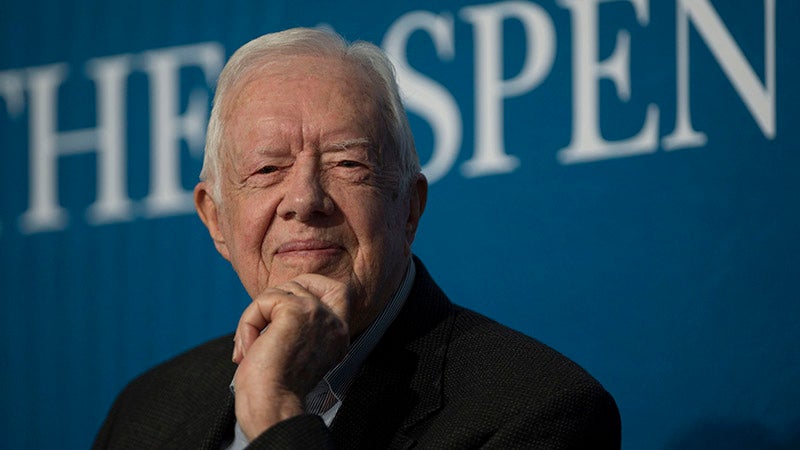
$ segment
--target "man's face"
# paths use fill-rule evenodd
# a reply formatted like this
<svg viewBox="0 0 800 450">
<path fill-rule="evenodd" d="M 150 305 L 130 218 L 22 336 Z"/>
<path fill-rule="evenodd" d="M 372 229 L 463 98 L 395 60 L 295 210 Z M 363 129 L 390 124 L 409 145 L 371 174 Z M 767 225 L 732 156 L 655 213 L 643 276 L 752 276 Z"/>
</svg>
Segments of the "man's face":
<svg viewBox="0 0 800 450">
<path fill-rule="evenodd" d="M 426 185 L 422 177 L 409 192 L 399 185 L 397 162 L 393 150 L 381 149 L 383 132 L 375 95 L 364 75 L 337 59 L 306 56 L 283 57 L 252 72 L 232 88 L 222 111 L 225 128 L 220 158 L 221 199 L 212 199 L 210 186 L 201 181 L 195 192 L 198 209 L 221 254 L 231 262 L 250 296 L 255 297 L 266 288 L 279 285 L 305 273 L 316 273 L 347 283 L 353 295 L 351 333 L 358 333 L 371 321 L 387 300 L 403 275 L 419 217 L 424 207 Z"/>
</svg>

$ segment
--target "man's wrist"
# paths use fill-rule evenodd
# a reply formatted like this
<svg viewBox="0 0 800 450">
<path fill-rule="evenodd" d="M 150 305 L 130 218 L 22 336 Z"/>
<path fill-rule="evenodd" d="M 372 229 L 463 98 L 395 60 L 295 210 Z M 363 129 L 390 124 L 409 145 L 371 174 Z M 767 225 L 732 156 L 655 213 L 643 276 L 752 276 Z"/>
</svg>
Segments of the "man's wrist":
<svg viewBox="0 0 800 450">
<path fill-rule="evenodd" d="M 264 401 L 254 404 L 248 401 L 244 396 L 237 393 L 236 400 L 236 418 L 244 434 L 249 441 L 256 439 L 262 433 L 279 422 L 299 415 L 304 414 L 303 401 L 293 394 L 277 395 L 269 397 Z"/>
</svg>

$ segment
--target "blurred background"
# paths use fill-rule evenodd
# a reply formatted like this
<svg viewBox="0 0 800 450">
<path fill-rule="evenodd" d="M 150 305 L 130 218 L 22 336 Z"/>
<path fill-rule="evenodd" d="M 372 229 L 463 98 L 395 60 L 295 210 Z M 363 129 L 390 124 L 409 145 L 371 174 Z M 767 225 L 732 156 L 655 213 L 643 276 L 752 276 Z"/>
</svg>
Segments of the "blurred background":
<svg viewBox="0 0 800 450">
<path fill-rule="evenodd" d="M 497 2 L 431 1 L 380 2 L 287 0 L 179 1 L 0 0 L 0 342 L 2 346 L 0 433 L 7 448 L 88 448 L 115 395 L 130 379 L 151 366 L 211 338 L 231 332 L 248 299 L 229 265 L 218 255 L 192 207 L 191 192 L 201 168 L 205 125 L 217 75 L 232 51 L 256 36 L 294 26 L 328 26 L 351 40 L 367 40 L 383 47 L 395 62 L 424 170 L 433 184 L 414 250 L 452 299 L 553 346 L 591 371 L 616 398 L 622 415 L 625 449 L 800 449 L 800 326 L 800 260 L 800 86 L 800 4 L 793 1 L 759 0 L 553 0 Z"/>
</svg>

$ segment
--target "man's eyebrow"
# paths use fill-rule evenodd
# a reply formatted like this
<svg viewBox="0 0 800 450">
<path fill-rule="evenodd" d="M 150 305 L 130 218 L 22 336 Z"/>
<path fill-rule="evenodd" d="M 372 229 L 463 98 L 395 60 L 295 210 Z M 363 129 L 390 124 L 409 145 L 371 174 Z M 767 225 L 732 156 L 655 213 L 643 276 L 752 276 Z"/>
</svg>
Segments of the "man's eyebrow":
<svg viewBox="0 0 800 450">
<path fill-rule="evenodd" d="M 351 147 L 364 146 L 368 147 L 372 145 L 372 141 L 364 136 L 360 138 L 355 138 L 338 141 L 328 144 L 324 147 L 331 150 L 345 150 Z"/>
</svg>

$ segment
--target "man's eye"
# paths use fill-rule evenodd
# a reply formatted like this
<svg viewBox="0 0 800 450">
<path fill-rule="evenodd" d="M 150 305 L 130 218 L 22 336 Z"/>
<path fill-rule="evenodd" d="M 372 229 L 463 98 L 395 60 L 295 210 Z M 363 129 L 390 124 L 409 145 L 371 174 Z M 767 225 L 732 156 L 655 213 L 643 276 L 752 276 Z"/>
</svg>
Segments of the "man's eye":
<svg viewBox="0 0 800 450">
<path fill-rule="evenodd" d="M 356 161 L 348 160 L 343 160 L 345 161 L 341 161 L 337 164 L 341 167 L 350 168 L 354 168 L 363 166 L 364 165 Z"/>
<path fill-rule="evenodd" d="M 278 166 L 264 166 L 255 173 L 262 174 L 269 174 L 274 172 L 278 170 Z"/>
</svg>

